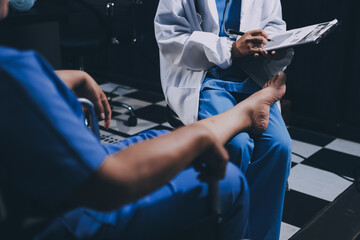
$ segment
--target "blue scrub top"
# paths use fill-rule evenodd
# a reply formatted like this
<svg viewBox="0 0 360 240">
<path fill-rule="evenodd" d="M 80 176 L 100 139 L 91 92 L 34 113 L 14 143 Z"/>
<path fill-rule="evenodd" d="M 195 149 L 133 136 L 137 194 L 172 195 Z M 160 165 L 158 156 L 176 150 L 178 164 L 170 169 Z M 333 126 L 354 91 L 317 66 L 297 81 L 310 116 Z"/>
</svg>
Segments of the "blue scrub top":
<svg viewBox="0 0 360 240">
<path fill-rule="evenodd" d="M 249 94 L 255 92 L 260 88 L 237 66 L 232 66 L 226 69 L 222 69 L 216 66 L 209 69 L 202 85 L 201 90 L 207 89 L 211 89 L 224 90 L 230 92 L 237 92 Z M 240 30 L 240 24 L 241 0 L 216 0 L 216 4 L 219 18 L 219 24 L 220 28 L 219 37 L 229 37 L 225 31 L 229 29 Z"/>
<path fill-rule="evenodd" d="M 216 0 L 216 4 L 219 18 L 219 23 L 220 29 L 219 36 L 224 36 L 228 37 L 228 35 L 224 32 L 229 29 L 238 30 L 239 30 L 240 26 L 240 16 L 241 4 L 241 0 Z"/>
<path fill-rule="evenodd" d="M 22 52 L 0 46 L 0 108 L 2 112 L 0 120 L 0 133 L 1 139 L 0 150 L 1 154 L 0 167 L 0 183 L 8 205 L 9 215 L 20 217 L 24 215 L 38 214 L 47 209 L 54 209 L 63 203 L 65 199 L 81 186 L 103 162 L 109 152 L 99 141 L 85 125 L 82 109 L 75 96 L 57 76 L 45 60 L 32 51 Z"/>
</svg>

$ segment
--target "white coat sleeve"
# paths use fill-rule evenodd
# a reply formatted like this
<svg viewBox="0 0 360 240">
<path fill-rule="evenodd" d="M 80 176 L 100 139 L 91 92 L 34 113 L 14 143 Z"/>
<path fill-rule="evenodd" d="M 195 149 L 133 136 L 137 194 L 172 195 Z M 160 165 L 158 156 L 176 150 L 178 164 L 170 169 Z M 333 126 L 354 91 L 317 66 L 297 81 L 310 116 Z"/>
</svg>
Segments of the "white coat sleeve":
<svg viewBox="0 0 360 240">
<path fill-rule="evenodd" d="M 196 13 L 195 7 L 192 1 L 174 0 L 160 0 L 154 22 L 155 34 L 160 51 L 164 58 L 171 63 L 181 67 L 197 71 L 204 71 L 215 65 L 223 68 L 227 68 L 232 64 L 231 57 L 231 53 L 232 41 L 224 37 L 220 37 L 216 34 L 211 32 L 205 32 L 201 30 L 201 16 Z"/>
</svg>

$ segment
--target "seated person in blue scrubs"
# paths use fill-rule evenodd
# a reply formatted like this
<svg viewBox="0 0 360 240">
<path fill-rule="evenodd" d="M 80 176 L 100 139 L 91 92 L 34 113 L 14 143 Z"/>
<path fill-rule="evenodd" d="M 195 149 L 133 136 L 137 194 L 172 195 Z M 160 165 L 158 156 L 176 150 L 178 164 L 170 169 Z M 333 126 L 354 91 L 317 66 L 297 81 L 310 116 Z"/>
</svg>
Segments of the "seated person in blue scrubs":
<svg viewBox="0 0 360 240">
<path fill-rule="evenodd" d="M 1 144 L 0 175 L 0 239 L 16 239 L 23 224 L 34 239 L 168 239 L 205 218 L 208 214 L 206 201 L 208 181 L 223 179 L 219 182 L 223 220 L 220 226 L 222 239 L 242 239 L 248 237 L 249 188 L 240 170 L 228 161 L 228 154 L 223 145 L 234 135 L 244 130 L 260 133 L 267 129 L 270 106 L 285 94 L 284 77 L 280 74 L 269 80 L 265 88 L 226 112 L 173 131 L 150 130 L 113 145 L 102 145 L 84 124 L 84 116 L 76 95 L 90 99 L 95 104 L 99 118 L 104 119 L 106 127 L 110 125 L 111 110 L 104 94 L 94 80 L 88 74 L 78 71 L 55 71 L 38 55 L 32 51 L 23 52 L 0 46 L 0 106 L 3 113 L 0 119 Z M 0 19 L 7 15 L 8 0 L 0 0 Z M 189 167 L 197 160 L 206 164 L 206 168 L 196 169 Z M 39 218 L 43 224 L 36 224 Z"/>
</svg>

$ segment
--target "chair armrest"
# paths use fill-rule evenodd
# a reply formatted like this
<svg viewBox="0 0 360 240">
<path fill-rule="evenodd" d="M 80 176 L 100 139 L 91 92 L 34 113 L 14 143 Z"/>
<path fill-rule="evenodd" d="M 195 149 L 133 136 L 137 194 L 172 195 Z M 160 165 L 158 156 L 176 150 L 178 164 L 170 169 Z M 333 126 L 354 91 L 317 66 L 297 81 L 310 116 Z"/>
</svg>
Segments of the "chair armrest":
<svg viewBox="0 0 360 240">
<path fill-rule="evenodd" d="M 88 110 L 89 114 L 88 123 L 93 133 L 100 139 L 100 133 L 99 129 L 97 115 L 96 117 L 94 106 L 92 102 L 85 98 L 78 98 L 78 100 L 84 108 Z"/>
</svg>

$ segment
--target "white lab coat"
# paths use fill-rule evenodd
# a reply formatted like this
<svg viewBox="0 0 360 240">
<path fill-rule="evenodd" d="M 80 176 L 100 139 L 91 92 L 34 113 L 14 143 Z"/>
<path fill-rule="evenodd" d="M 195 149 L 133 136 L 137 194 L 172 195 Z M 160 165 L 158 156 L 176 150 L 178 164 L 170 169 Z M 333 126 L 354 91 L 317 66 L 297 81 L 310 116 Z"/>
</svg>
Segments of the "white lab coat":
<svg viewBox="0 0 360 240">
<path fill-rule="evenodd" d="M 197 121 L 200 88 L 208 69 L 216 65 L 222 68 L 227 68 L 232 65 L 231 53 L 232 41 L 226 37 L 218 37 L 219 31 L 218 14 L 215 0 L 160 0 L 154 22 L 156 39 L 160 50 L 160 67 L 161 81 L 167 104 L 177 113 L 183 123 L 188 124 Z M 282 16 L 280 0 L 242 0 L 240 23 L 240 30 L 244 32 L 256 29 L 262 29 L 271 37 L 272 33 L 286 30 L 286 23 L 282 20 Z M 273 75 L 283 70 L 291 61 L 293 52 L 289 52 L 286 58 L 277 61 L 252 59 L 248 58 L 242 64 L 243 69 L 257 84 L 262 85 Z M 193 1 L 198 1 L 198 13 Z"/>
</svg>

